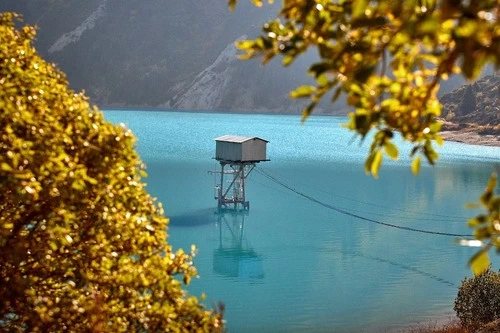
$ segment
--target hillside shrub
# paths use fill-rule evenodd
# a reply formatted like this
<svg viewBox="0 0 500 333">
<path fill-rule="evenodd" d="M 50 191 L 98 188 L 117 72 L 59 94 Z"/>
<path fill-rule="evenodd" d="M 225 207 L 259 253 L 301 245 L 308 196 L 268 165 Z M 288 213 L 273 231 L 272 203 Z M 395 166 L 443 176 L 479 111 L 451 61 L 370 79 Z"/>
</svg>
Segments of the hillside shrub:
<svg viewBox="0 0 500 333">
<path fill-rule="evenodd" d="M 134 148 L 135 139 L 130 130 L 107 122 L 97 108 L 90 107 L 84 94 L 71 91 L 62 72 L 42 59 L 32 45 L 36 30 L 28 26 L 16 29 L 20 17 L 12 13 L 0 13 L 0 332 L 208 332 L 221 330 L 222 314 L 208 310 L 182 288 L 197 273 L 192 263 L 195 247 L 191 254 L 173 250 L 167 241 L 167 223 L 161 205 L 148 195 L 143 182 L 144 168 Z"/>
<path fill-rule="evenodd" d="M 459 289 L 458 294 L 455 300 L 454 309 L 463 327 L 474 329 L 480 326 L 500 318 L 500 273 L 491 271 L 490 268 L 483 273 L 471 278 L 467 278 L 463 280 Z"/>
</svg>

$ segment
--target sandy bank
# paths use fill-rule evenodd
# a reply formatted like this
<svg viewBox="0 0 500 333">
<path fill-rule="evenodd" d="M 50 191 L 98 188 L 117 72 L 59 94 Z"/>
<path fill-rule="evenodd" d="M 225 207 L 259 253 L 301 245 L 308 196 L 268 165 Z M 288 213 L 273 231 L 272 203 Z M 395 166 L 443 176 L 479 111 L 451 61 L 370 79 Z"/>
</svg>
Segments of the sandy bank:
<svg viewBox="0 0 500 333">
<path fill-rule="evenodd" d="M 465 143 L 475 145 L 489 146 L 493 146 L 500 147 L 500 135 L 481 135 L 477 133 L 474 129 L 470 128 L 463 129 L 451 131 L 443 131 L 440 133 L 445 140 Z"/>
</svg>

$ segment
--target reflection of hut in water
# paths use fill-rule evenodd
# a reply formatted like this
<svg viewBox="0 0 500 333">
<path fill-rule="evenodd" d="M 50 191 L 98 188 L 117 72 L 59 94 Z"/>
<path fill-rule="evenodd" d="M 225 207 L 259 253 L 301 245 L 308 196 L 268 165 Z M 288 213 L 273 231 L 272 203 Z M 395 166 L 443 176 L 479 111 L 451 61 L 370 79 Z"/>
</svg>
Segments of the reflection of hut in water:
<svg viewBox="0 0 500 333">
<path fill-rule="evenodd" d="M 213 269 L 215 273 L 230 277 L 244 279 L 260 279 L 264 278 L 263 263 L 262 257 L 255 252 L 248 244 L 248 242 L 244 236 L 244 219 L 248 212 L 246 211 L 233 211 L 221 210 L 216 214 L 219 237 L 218 247 L 213 251 Z"/>
</svg>

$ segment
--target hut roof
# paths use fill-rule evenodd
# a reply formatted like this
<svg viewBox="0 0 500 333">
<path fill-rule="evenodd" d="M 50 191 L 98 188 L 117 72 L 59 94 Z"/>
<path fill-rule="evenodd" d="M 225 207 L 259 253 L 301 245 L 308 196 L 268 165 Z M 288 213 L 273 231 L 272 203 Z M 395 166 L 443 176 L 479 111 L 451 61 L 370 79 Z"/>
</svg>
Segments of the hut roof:
<svg viewBox="0 0 500 333">
<path fill-rule="evenodd" d="M 226 135 L 213 139 L 216 141 L 227 142 L 238 143 L 242 143 L 250 140 L 254 140 L 257 139 L 263 141 L 267 143 L 268 141 L 264 139 L 257 137 L 251 137 L 232 135 Z"/>
</svg>

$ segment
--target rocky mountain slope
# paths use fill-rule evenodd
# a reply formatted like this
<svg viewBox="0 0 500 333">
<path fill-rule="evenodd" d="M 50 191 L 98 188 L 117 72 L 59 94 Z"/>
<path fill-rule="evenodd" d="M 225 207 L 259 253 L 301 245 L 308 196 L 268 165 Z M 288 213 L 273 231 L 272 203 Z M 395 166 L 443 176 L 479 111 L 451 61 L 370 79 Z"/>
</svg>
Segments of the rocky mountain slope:
<svg viewBox="0 0 500 333">
<path fill-rule="evenodd" d="M 500 125 L 500 72 L 492 75 L 484 77 L 471 84 L 461 86 L 460 88 L 454 90 L 450 93 L 444 95 L 439 99 L 443 105 L 443 117 L 447 120 L 458 124 L 472 123 L 480 125 L 484 125 L 495 126 Z"/>
<path fill-rule="evenodd" d="M 500 146 L 500 73 L 484 77 L 471 84 L 465 85 L 449 93 L 442 96 L 440 100 L 443 105 L 443 137 L 448 140 L 477 144 L 495 146 Z"/>
<path fill-rule="evenodd" d="M 67 74 L 72 88 L 78 91 L 84 89 L 94 103 L 102 107 L 133 108 L 169 108 L 193 110 L 300 113 L 306 101 L 290 100 L 287 94 L 298 86 L 311 83 L 311 78 L 306 75 L 307 69 L 316 56 L 312 51 L 287 68 L 282 68 L 279 58 L 263 67 L 256 61 L 241 61 L 236 59 L 235 41 L 246 36 L 252 38 L 259 34 L 261 24 L 276 16 L 280 3 L 258 9 L 251 5 L 249 1 L 240 1 L 234 13 L 229 13 L 226 0 L 147 0 L 32 0 L 28 1 L 1 0 L 0 11 L 14 11 L 23 14 L 25 23 L 39 26 L 36 44 L 38 50 L 48 60 L 55 63 Z M 323 111 L 329 114 L 345 114 L 347 108 L 341 98 L 335 105 L 329 105 L 327 100 L 314 112 L 319 113 Z M 458 76 L 442 84 L 443 93 L 457 87 L 464 82 Z"/>
<path fill-rule="evenodd" d="M 256 8 L 247 1 L 242 1 L 234 13 L 228 12 L 227 1 L 215 0 L 184 0 L 180 1 L 144 0 L 33 0 L 27 1 L 1 0 L 0 11 L 15 11 L 23 14 L 25 23 L 35 24 L 39 27 L 36 46 L 45 58 L 57 64 L 67 75 L 72 87 L 76 90 L 85 89 L 93 102 L 101 106 L 152 108 L 166 108 L 245 111 L 300 112 L 302 104 L 288 99 L 288 92 L 310 80 L 305 74 L 313 55 L 307 55 L 305 59 L 284 70 L 278 60 L 262 68 L 256 61 L 243 61 L 237 60 L 234 42 L 244 36 L 255 37 L 259 33 L 261 24 L 275 16 L 279 5 Z"/>
</svg>

